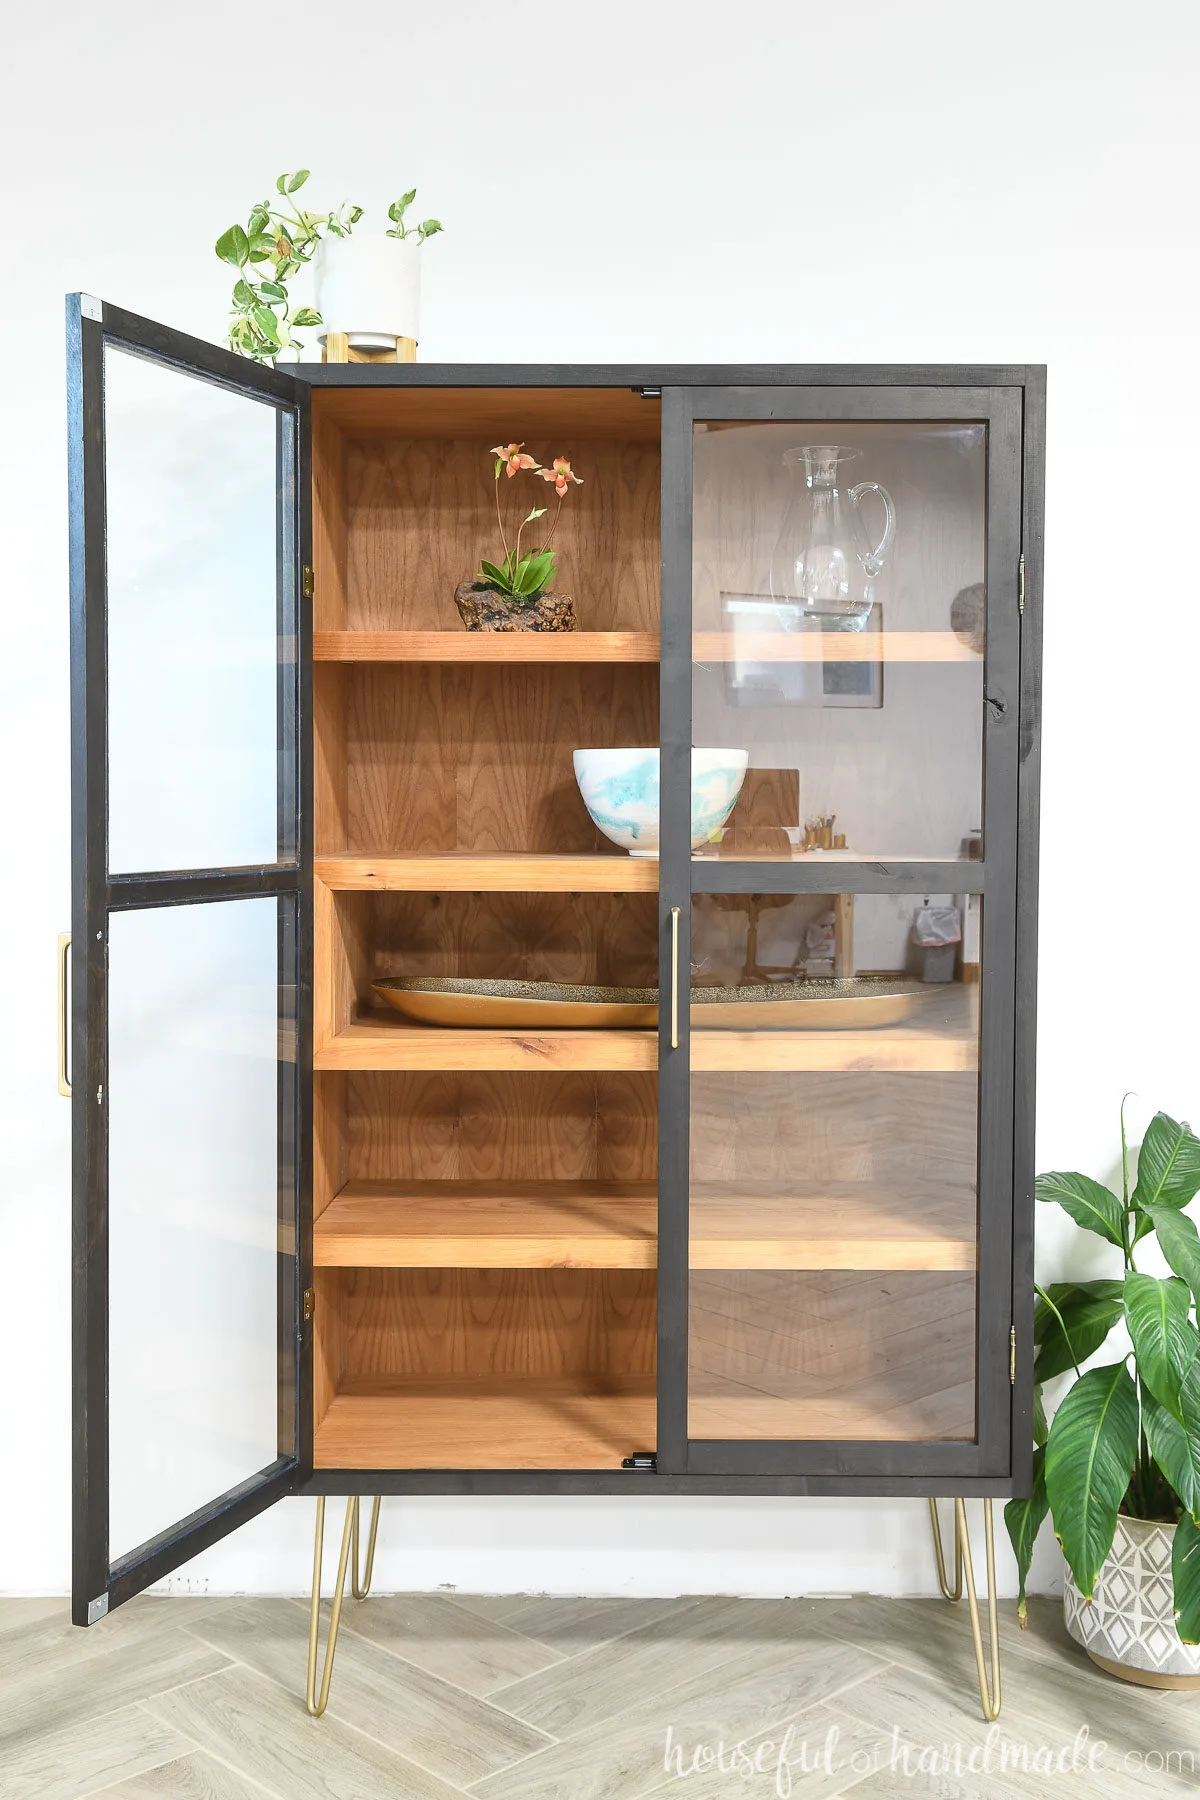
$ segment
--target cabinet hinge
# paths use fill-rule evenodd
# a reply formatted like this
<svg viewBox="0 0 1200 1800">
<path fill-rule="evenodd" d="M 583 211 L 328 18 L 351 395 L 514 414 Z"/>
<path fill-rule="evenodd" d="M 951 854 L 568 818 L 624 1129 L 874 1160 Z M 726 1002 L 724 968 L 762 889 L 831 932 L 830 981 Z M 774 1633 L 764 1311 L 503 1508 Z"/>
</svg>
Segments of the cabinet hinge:
<svg viewBox="0 0 1200 1800">
<path fill-rule="evenodd" d="M 304 1322 L 309 1322 L 313 1317 L 315 1310 L 315 1292 L 313 1288 L 306 1288 L 303 1293 L 302 1316 Z"/>
<path fill-rule="evenodd" d="M 621 1466 L 626 1469 L 657 1471 L 657 1454 L 652 1452 L 635 1452 L 623 1459 Z"/>
<path fill-rule="evenodd" d="M 305 598 L 312 599 L 314 595 L 315 585 L 313 568 L 309 565 L 304 565 L 302 571 L 302 591 Z"/>
<path fill-rule="evenodd" d="M 1026 591 L 1025 572 L 1025 559 L 1023 551 L 1019 556 L 1018 577 L 1018 612 L 1023 615 L 1025 608 Z"/>
<path fill-rule="evenodd" d="M 635 390 L 642 398 L 652 399 L 660 399 L 662 391 L 661 387 L 647 386 L 641 386 Z"/>
<path fill-rule="evenodd" d="M 1009 1369 L 1010 1385 L 1015 1385 L 1017 1350 L 1017 1333 L 1015 1325 L 1010 1327 L 1009 1346 L 1010 1350 Z"/>
</svg>

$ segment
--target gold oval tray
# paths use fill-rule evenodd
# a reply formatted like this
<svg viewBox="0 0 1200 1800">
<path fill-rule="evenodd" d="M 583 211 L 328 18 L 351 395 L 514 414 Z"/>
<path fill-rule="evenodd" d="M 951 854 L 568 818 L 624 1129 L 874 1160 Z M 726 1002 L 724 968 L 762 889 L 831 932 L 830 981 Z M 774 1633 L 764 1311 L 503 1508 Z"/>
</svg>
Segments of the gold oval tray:
<svg viewBox="0 0 1200 1800">
<path fill-rule="evenodd" d="M 658 1024 L 657 990 L 462 978 L 384 979 L 371 983 L 378 996 L 405 1017 L 427 1024 L 454 1027 L 652 1029 Z M 691 1021 L 693 1029 L 846 1029 L 890 1026 L 906 1018 L 925 989 L 921 983 L 900 978 L 816 978 L 804 982 L 738 987 L 692 987 Z"/>
</svg>

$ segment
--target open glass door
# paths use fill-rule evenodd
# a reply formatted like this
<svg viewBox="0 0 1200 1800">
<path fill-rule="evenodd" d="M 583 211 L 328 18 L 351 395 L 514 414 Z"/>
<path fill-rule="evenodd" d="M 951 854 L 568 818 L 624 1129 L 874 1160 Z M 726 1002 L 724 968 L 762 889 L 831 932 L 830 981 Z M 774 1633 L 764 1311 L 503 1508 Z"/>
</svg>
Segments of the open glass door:
<svg viewBox="0 0 1200 1800">
<path fill-rule="evenodd" d="M 68 300 L 71 523 L 73 847 L 71 1064 L 74 1141 L 74 1621 L 88 1625 L 288 1492 L 308 1455 L 300 1410 L 303 1242 L 300 1199 L 307 1183 L 310 1040 L 307 923 L 311 864 L 304 743 L 308 536 L 305 490 L 307 404 L 304 383 L 79 295 Z"/>
<path fill-rule="evenodd" d="M 692 390 L 664 399 L 664 456 L 680 459 L 665 539 L 662 889 L 679 993 L 677 1047 L 662 1045 L 664 1187 L 661 1262 L 664 1381 L 659 1465 L 691 1473 L 896 1479 L 1004 1475 L 1009 1467 L 1016 814 L 1018 721 L 1021 392 L 1017 389 L 879 388 Z"/>
</svg>

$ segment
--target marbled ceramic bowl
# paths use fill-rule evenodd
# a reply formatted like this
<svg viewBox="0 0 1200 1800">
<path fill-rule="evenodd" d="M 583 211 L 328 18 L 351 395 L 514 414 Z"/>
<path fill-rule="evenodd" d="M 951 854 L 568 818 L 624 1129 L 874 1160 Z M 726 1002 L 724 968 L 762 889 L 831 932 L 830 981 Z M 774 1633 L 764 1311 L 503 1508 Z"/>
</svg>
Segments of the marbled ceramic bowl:
<svg viewBox="0 0 1200 1800">
<path fill-rule="evenodd" d="M 659 847 L 659 753 L 657 749 L 578 749 L 573 754 L 575 776 L 586 807 L 599 830 L 613 842 L 636 856 L 657 856 Z M 704 846 L 723 828 L 739 796 L 748 764 L 747 750 L 699 748 L 692 750 L 691 841 L 693 850 Z"/>
</svg>

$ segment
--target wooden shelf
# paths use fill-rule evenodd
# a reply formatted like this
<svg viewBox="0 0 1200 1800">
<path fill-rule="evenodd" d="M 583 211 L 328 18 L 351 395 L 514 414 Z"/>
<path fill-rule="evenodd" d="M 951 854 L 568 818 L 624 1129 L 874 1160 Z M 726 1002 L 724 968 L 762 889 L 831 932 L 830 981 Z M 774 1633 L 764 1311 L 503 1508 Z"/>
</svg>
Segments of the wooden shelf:
<svg viewBox="0 0 1200 1800">
<path fill-rule="evenodd" d="M 977 1261 L 976 1198 L 971 1189 L 918 1183 L 890 1188 L 862 1182 L 825 1182 L 807 1192 L 790 1193 L 725 1183 L 694 1182 L 691 1189 L 689 1265 L 694 1270 L 974 1270 Z"/>
<path fill-rule="evenodd" d="M 313 1459 L 315 1468 L 548 1469 L 616 1468 L 632 1451 L 653 1449 L 656 1435 L 656 1396 L 652 1377 L 600 1378 L 577 1375 L 561 1377 L 346 1377 L 315 1430 Z"/>
<path fill-rule="evenodd" d="M 318 630 L 313 633 L 313 661 L 342 663 L 371 662 L 572 663 L 593 662 L 657 663 L 659 659 L 659 634 L 649 631 L 618 631 L 559 633 L 533 632 L 496 633 L 469 632 L 464 629 L 456 631 L 414 631 Z"/>
<path fill-rule="evenodd" d="M 649 1269 L 656 1267 L 656 1189 L 653 1183 L 534 1181 L 498 1184 L 478 1181 L 410 1182 L 360 1181 L 346 1184 L 314 1224 L 313 1264 L 324 1267 L 618 1268 Z"/>
<path fill-rule="evenodd" d="M 340 891 L 625 893 L 658 891 L 660 867 L 656 858 L 636 858 L 621 854 L 589 854 L 549 855 L 530 853 L 479 855 L 468 852 L 447 852 L 422 855 L 369 856 L 341 853 L 316 858 L 313 873 L 329 888 Z"/>
<path fill-rule="evenodd" d="M 972 1371 L 970 1378 L 948 1383 L 936 1391 L 911 1394 L 881 1378 L 853 1383 L 828 1396 L 798 1390 L 794 1395 L 776 1396 L 745 1391 L 710 1394 L 693 1383 L 688 1403 L 688 1431 L 691 1438 L 724 1440 L 915 1441 L 971 1440 L 974 1436 L 975 1385 Z"/>
<path fill-rule="evenodd" d="M 696 632 L 693 638 L 693 660 L 697 663 L 723 663 L 735 661 L 774 662 L 872 662 L 973 663 L 982 667 L 983 657 L 950 631 L 815 632 Z"/>
<path fill-rule="evenodd" d="M 978 1038 L 973 1032 L 901 1026 L 871 1030 L 750 1031 L 692 1030 L 691 1067 L 694 1072 L 751 1071 L 824 1071 L 937 1072 L 972 1071 L 978 1068 Z"/>
<path fill-rule="evenodd" d="M 360 1181 L 345 1184 L 314 1224 L 313 1260 L 316 1267 L 473 1268 L 655 1268 L 657 1244 L 657 1194 L 654 1182 L 412 1182 Z M 690 1266 L 694 1269 L 974 1270 L 976 1263 L 975 1196 L 970 1189 L 914 1184 L 890 1190 L 863 1183 L 827 1183 L 808 1193 L 782 1193 L 714 1183 L 696 1183 L 690 1196 Z"/>
<path fill-rule="evenodd" d="M 478 1029 L 456 1029 L 398 1024 L 375 1018 L 354 1022 L 314 1049 L 314 1067 L 318 1070 L 590 1070 L 656 1070 L 658 1065 L 658 1033 L 636 1030 L 561 1030 L 557 1032 Z"/>
</svg>

